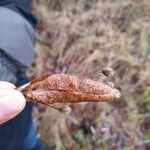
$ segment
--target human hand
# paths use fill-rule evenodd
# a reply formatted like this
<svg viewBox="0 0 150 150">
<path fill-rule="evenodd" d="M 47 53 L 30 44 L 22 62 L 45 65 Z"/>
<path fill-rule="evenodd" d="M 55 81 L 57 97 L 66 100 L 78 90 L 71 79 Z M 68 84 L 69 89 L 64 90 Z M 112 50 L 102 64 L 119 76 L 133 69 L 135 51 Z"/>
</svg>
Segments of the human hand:
<svg viewBox="0 0 150 150">
<path fill-rule="evenodd" d="M 3 81 L 0 81 L 0 124 L 2 124 L 11 119 L 17 115 L 24 109 L 26 101 L 24 97 L 21 92 L 20 92 L 15 89 L 15 85 L 14 85 L 11 83 Z"/>
</svg>

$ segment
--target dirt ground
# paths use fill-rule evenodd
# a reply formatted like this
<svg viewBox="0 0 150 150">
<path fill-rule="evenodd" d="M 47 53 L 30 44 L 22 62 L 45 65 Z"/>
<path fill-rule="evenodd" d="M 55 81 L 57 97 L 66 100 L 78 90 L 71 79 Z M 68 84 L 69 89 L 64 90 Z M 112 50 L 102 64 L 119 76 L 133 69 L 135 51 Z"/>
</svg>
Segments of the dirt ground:
<svg viewBox="0 0 150 150">
<path fill-rule="evenodd" d="M 150 4 L 149 0 L 128 0 L 124 1 L 118 0 L 63 0 L 32 0 L 34 12 L 38 19 L 38 25 L 36 51 L 36 56 L 32 66 L 27 74 L 31 79 L 46 72 L 59 73 L 68 73 L 91 78 L 92 79 L 105 82 L 110 81 L 114 82 L 116 88 L 120 90 L 122 94 L 120 99 L 112 103 L 88 103 L 71 105 L 72 111 L 69 115 L 63 114 L 55 110 L 39 105 L 35 108 L 33 113 L 35 121 L 37 125 L 38 135 L 48 150 L 100 150 L 141 150 L 150 149 Z M 115 77 L 107 78 L 99 74 L 99 71 L 94 71 L 106 66 L 111 66 L 115 71 Z"/>
</svg>

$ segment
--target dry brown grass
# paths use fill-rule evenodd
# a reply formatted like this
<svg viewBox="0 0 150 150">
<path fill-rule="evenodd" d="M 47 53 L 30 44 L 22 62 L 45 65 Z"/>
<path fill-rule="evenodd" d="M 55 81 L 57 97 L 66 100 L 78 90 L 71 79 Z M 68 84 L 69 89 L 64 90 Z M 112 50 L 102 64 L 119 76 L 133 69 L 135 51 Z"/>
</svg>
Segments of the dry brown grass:
<svg viewBox="0 0 150 150">
<path fill-rule="evenodd" d="M 149 127 L 150 121 L 150 38 L 150 3 L 146 0 L 142 1 L 136 0 L 129 1 L 95 0 L 43 0 L 32 0 L 34 8 L 39 20 L 37 44 L 36 49 L 36 56 L 35 61 L 29 73 L 30 77 L 36 76 L 49 71 L 57 73 L 67 73 L 85 76 L 87 75 L 98 67 L 111 66 L 115 71 L 115 76 L 112 78 L 107 78 L 100 76 L 96 73 L 88 76 L 96 80 L 109 81 L 113 81 L 117 87 L 121 90 L 122 96 L 119 101 L 110 104 L 106 103 L 94 104 L 79 104 L 71 106 L 73 110 L 71 114 L 67 116 L 49 108 L 42 110 L 41 106 L 33 112 L 37 121 L 38 119 L 38 129 L 40 137 L 48 146 L 58 150 L 65 149 L 79 149 L 83 150 L 104 149 L 148 149 L 150 144 L 150 131 Z"/>
</svg>

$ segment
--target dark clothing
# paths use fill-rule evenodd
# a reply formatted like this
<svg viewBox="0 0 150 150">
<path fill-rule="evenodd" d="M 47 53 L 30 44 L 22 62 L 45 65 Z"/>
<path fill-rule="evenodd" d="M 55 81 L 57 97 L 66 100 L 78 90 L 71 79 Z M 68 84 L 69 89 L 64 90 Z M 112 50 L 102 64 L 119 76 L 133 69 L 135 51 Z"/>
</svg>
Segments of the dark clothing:
<svg viewBox="0 0 150 150">
<path fill-rule="evenodd" d="M 0 126 L 0 150 L 41 150 L 42 148 L 38 141 L 38 139 L 36 135 L 35 128 L 32 121 L 32 116 L 31 116 L 33 104 L 30 102 L 29 104 L 28 102 L 24 110 L 18 115 L 14 118 L 7 122 L 1 125 Z M 7 81 L 16 84 L 16 86 L 19 86 L 24 84 L 27 83 L 27 79 L 25 75 L 25 70 L 20 69 L 20 66 L 22 69 L 22 66 L 15 63 L 15 60 L 14 60 L 7 55 L 3 50 L 0 50 L 0 80 L 5 81 Z M 17 71 L 20 70 L 19 72 Z"/>
<path fill-rule="evenodd" d="M 0 0 L 0 26 L 1 24 L 0 31 L 0 48 L 4 50 L 7 54 L 19 62 L 23 65 L 29 67 L 31 64 L 33 59 L 34 53 L 35 36 L 35 32 L 34 30 L 36 27 L 37 22 L 35 17 L 32 13 L 30 6 L 30 0 Z"/>
<path fill-rule="evenodd" d="M 0 0 L 0 26 L 1 24 L 0 31 L 0 80 L 7 81 L 15 84 L 18 86 L 26 83 L 27 81 L 25 74 L 27 67 L 32 63 L 32 59 L 34 55 L 35 33 L 36 20 L 34 16 L 31 12 L 30 6 L 28 0 Z M 32 110 L 32 103 L 27 103 L 25 109 L 17 116 L 4 124 L 0 125 L 0 150 L 41 150 L 42 148 L 38 141 L 33 123 L 31 114 Z"/>
<path fill-rule="evenodd" d="M 7 54 L 20 63 L 25 66 L 30 66 L 33 60 L 34 54 L 35 36 L 35 31 L 34 29 L 28 21 L 18 13 L 8 8 L 0 6 L 0 48 L 4 50 Z M 21 0 L 17 0 L 19 1 Z"/>
<path fill-rule="evenodd" d="M 27 20 L 28 20 L 33 27 L 33 28 L 37 28 L 36 27 L 37 22 L 35 17 L 32 13 L 31 11 L 30 4 L 29 0 L 0 0 L 0 6 L 2 6 L 10 9 L 18 13 L 22 16 Z"/>
<path fill-rule="evenodd" d="M 0 149 L 3 150 L 21 150 L 21 146 L 27 135 L 32 122 L 31 115 L 32 105 L 30 102 L 25 108 L 19 115 L 6 123 L 0 125 Z M 25 83 L 26 83 L 26 79 L 23 77 L 18 77 L 18 83 L 19 85 Z M 23 83 L 20 83 L 21 82 Z"/>
</svg>

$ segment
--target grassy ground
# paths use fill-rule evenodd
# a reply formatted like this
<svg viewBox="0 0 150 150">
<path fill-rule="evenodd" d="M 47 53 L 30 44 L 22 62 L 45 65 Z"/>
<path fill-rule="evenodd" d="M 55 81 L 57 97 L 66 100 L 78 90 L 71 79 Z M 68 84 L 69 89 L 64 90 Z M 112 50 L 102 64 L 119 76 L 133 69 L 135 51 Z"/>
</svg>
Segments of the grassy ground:
<svg viewBox="0 0 150 150">
<path fill-rule="evenodd" d="M 34 112 L 35 120 L 38 121 L 38 128 L 39 136 L 48 148 L 59 150 L 67 149 L 92 150 L 104 149 L 109 150 L 119 150 L 150 149 L 150 62 L 150 4 L 148 0 L 128 0 L 124 1 L 118 0 L 64 0 L 32 0 L 34 9 L 39 22 L 38 29 L 36 51 L 36 58 L 28 74 L 32 78 L 48 71 L 56 73 L 66 73 L 78 75 L 87 76 L 93 79 L 106 82 L 110 81 L 114 82 L 116 87 L 121 90 L 122 96 L 118 101 L 111 103 L 89 104 L 90 103 L 71 105 L 73 112 L 69 115 L 65 115 L 50 108 L 46 108 L 40 105 Z M 111 66 L 115 71 L 115 75 L 112 79 L 101 76 L 97 73 L 89 74 L 95 70 L 105 66 Z"/>
</svg>

